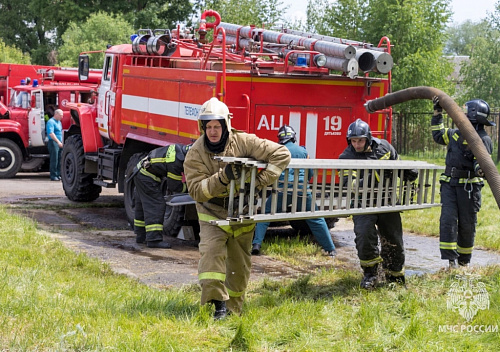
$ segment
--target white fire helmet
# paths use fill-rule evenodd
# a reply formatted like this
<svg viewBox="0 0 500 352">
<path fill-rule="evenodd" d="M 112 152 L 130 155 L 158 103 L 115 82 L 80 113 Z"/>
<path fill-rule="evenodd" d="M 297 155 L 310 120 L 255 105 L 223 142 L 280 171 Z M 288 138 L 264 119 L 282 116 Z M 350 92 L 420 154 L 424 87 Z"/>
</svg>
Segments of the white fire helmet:
<svg viewBox="0 0 500 352">
<path fill-rule="evenodd" d="M 198 118 L 198 124 L 200 132 L 204 134 L 202 123 L 202 121 L 217 120 L 225 119 L 226 124 L 229 131 L 231 128 L 230 120 L 232 116 L 226 104 L 220 101 L 217 98 L 213 97 L 204 103 L 201 108 Z"/>
</svg>

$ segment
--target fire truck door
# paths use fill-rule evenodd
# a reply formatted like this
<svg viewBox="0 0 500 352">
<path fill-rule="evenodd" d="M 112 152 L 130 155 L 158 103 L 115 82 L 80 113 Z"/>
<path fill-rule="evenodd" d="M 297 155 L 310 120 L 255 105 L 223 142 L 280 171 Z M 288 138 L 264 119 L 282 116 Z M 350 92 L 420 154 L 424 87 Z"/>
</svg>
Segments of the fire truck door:
<svg viewBox="0 0 500 352">
<path fill-rule="evenodd" d="M 327 107 L 293 106 L 256 105 L 255 120 L 255 133 L 260 137 L 269 139 L 274 141 L 278 141 L 277 134 L 280 127 L 285 124 L 292 126 L 296 133 L 297 144 L 305 146 L 309 154 L 310 158 L 323 159 L 339 158 L 338 157 L 347 145 L 345 139 L 347 128 L 351 121 L 351 109 L 342 107 Z"/>
<path fill-rule="evenodd" d="M 31 108 L 28 113 L 29 129 L 29 134 L 30 146 L 34 147 L 43 146 L 45 145 L 45 138 L 46 134 L 45 127 L 44 112 L 42 94 L 42 90 L 36 90 L 31 92 Z"/>
<path fill-rule="evenodd" d="M 111 109 L 115 104 L 115 93 L 111 90 L 111 86 L 113 77 L 113 67 L 114 55 L 106 55 L 102 74 L 102 78 L 101 83 L 98 90 L 98 113 L 97 122 L 100 133 L 103 137 L 109 138 L 109 117 Z"/>
</svg>

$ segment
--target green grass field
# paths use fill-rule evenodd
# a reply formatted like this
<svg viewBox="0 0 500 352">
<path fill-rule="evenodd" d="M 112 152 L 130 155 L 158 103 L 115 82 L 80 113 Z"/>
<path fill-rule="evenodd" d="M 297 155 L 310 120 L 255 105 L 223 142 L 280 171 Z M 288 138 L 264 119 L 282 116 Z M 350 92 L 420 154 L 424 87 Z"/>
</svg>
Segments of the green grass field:
<svg viewBox="0 0 500 352">
<path fill-rule="evenodd" d="M 106 264 L 71 251 L 39 230 L 31 220 L 8 213 L 4 207 L 0 207 L 0 351 L 497 351 L 500 344 L 498 325 L 500 318 L 500 267 L 488 267 L 472 271 L 488 293 L 489 307 L 478 311 L 469 323 L 457 310 L 446 309 L 451 286 L 457 283 L 456 272 L 441 271 L 435 274 L 409 278 L 407 288 L 390 286 L 367 292 L 359 289 L 360 272 L 337 269 L 321 269 L 293 280 L 266 280 L 250 283 L 243 316 L 230 316 L 227 320 L 215 322 L 209 307 L 199 305 L 200 290 L 197 285 L 158 290 L 143 285 L 127 277 L 114 274 Z M 320 256 L 311 246 L 292 239 L 286 246 L 270 242 L 268 252 L 281 257 Z M 487 246 L 491 237 L 491 248 L 498 248 L 498 239 L 494 236 L 480 235 L 482 245 Z M 491 221 L 492 231 L 498 234 L 498 225 Z M 408 217 L 405 213 L 405 224 L 411 221 Z M 430 221 L 428 227 L 437 226 Z"/>
</svg>

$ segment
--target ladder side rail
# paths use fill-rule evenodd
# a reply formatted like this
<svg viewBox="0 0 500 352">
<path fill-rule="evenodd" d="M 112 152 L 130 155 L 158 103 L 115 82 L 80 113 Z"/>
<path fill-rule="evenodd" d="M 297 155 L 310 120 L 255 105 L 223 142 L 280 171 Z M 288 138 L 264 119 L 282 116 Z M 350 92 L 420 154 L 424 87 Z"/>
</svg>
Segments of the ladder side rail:
<svg viewBox="0 0 500 352">
<path fill-rule="evenodd" d="M 343 183 L 344 179 L 343 174 L 344 170 L 339 168 L 338 172 L 339 178 L 339 183 L 337 201 L 337 208 L 340 209 L 342 208 L 342 201 L 344 197 L 343 190 L 344 186 Z M 332 176 L 331 183 L 332 189 L 331 196 L 333 199 L 334 195 L 333 190 L 335 183 L 335 177 L 333 173 L 335 169 L 332 170 Z M 331 200 L 330 206 L 330 210 L 332 210 L 332 208 L 333 200 Z"/>
<path fill-rule="evenodd" d="M 238 215 L 243 214 L 243 210 L 245 205 L 244 203 L 245 189 L 245 184 L 247 169 L 246 167 L 243 167 L 241 172 L 240 183 L 239 196 L 238 211 Z"/>
<path fill-rule="evenodd" d="M 402 173 L 403 175 L 403 170 L 393 169 L 392 172 L 392 178 L 391 185 L 392 191 L 390 195 L 391 197 L 391 203 L 392 205 L 396 205 L 398 201 L 398 196 L 399 190 L 404 188 L 403 180 Z"/>
<path fill-rule="evenodd" d="M 231 180 L 230 183 L 229 197 L 228 204 L 228 217 L 232 217 L 234 213 L 234 205 L 236 182 L 235 180 Z"/>
<path fill-rule="evenodd" d="M 321 189 L 320 198 L 320 210 L 325 210 L 325 206 L 326 188 L 326 181 L 327 171 L 326 169 L 322 169 Z M 317 176 L 315 175 L 314 177 L 316 181 Z"/>
<path fill-rule="evenodd" d="M 318 169 L 314 169 L 313 172 L 313 177 L 312 194 L 311 207 L 314 207 L 314 211 L 316 208 L 317 197 L 318 185 L 317 179 L 318 177 Z"/>
<path fill-rule="evenodd" d="M 308 181 L 307 177 L 304 177 L 302 184 L 303 189 L 301 203 L 301 211 L 306 211 L 306 203 L 308 196 L 309 189 L 308 188 Z M 312 204 L 311 205 L 311 211 L 315 212 L 314 211 Z M 299 172 L 296 173 L 297 177 L 298 177 Z M 305 170 L 306 174 L 308 170 Z"/>
<path fill-rule="evenodd" d="M 248 216 L 253 216 L 254 214 L 255 200 L 255 186 L 256 182 L 257 168 L 255 167 L 251 167 L 250 189 L 249 194 L 249 199 L 248 203 L 249 207 Z"/>
<path fill-rule="evenodd" d="M 291 193 L 292 193 L 292 198 L 291 202 L 292 210 L 291 209 L 292 214 L 297 212 L 298 210 L 298 202 L 299 188 L 298 190 L 299 181 L 298 179 L 299 169 L 295 168 L 294 171 L 294 176 Z"/>
<path fill-rule="evenodd" d="M 286 212 L 287 207 L 287 203 L 288 197 L 287 198 L 288 192 L 288 183 L 290 169 L 286 168 L 285 171 L 284 178 L 282 196 L 282 207 L 281 212 Z"/>
<path fill-rule="evenodd" d="M 435 203 L 436 190 L 434 189 L 437 187 L 435 187 L 437 179 L 437 174 L 438 170 L 434 170 L 433 174 L 432 189 L 432 195 L 431 199 L 432 203 Z"/>
</svg>

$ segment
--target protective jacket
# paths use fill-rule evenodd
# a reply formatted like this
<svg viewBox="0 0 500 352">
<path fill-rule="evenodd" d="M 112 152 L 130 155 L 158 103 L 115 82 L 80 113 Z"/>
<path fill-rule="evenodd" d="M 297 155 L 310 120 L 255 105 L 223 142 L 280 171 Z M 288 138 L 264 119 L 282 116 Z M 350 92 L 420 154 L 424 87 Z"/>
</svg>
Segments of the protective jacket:
<svg viewBox="0 0 500 352">
<path fill-rule="evenodd" d="M 474 244 L 477 220 L 477 213 L 481 207 L 481 190 L 484 184 L 483 178 L 475 175 L 480 166 L 459 129 L 444 128 L 442 113 L 432 117 L 431 124 L 433 138 L 438 144 L 447 145 L 446 167 L 440 178 L 441 188 L 441 200 L 442 206 L 440 220 L 440 243 L 441 259 L 458 260 L 460 264 L 465 264 L 470 262 Z M 492 154 L 492 141 L 480 123 L 477 127 L 477 133 L 481 138 L 489 154 Z"/>
<path fill-rule="evenodd" d="M 228 309 L 236 313 L 240 312 L 243 303 L 245 290 L 249 279 L 251 266 L 251 243 L 255 225 L 216 226 L 209 223 L 210 220 L 225 219 L 227 215 L 228 186 L 223 184 L 221 180 L 226 164 L 213 159 L 215 155 L 206 148 L 203 134 L 193 145 L 186 157 L 184 167 L 188 189 L 191 196 L 197 202 L 196 206 L 200 225 L 200 239 L 199 248 L 201 256 L 198 269 L 200 283 L 202 288 L 201 304 L 212 300 L 225 301 Z M 286 167 L 291 159 L 287 148 L 271 141 L 259 138 L 254 135 L 231 129 L 224 150 L 219 156 L 250 157 L 268 163 L 268 167 L 260 172 L 257 178 L 257 186 L 262 187 L 272 184 Z"/>
<path fill-rule="evenodd" d="M 183 163 L 189 146 L 178 144 L 153 149 L 145 158 L 138 163 L 131 177 L 133 177 L 136 190 L 135 204 L 134 231 L 136 235 L 137 242 L 141 243 L 145 241 L 150 242 L 162 241 L 163 237 L 163 225 L 166 206 L 162 184 L 162 180 L 166 177 L 168 190 L 173 193 L 186 192 L 186 187 L 183 178 Z"/>
<path fill-rule="evenodd" d="M 356 246 L 361 267 L 364 269 L 372 267 L 382 262 L 382 265 L 389 275 L 394 276 L 403 276 L 405 258 L 403 240 L 402 224 L 399 212 L 393 212 L 391 213 L 384 213 L 364 215 L 357 215 L 353 216 L 355 239 Z M 357 153 L 352 145 L 348 146 L 338 158 L 342 159 L 385 160 L 398 160 L 399 156 L 393 146 L 385 140 L 376 138 L 372 138 L 372 142 L 366 152 Z M 361 175 L 353 174 L 353 178 L 370 180 L 372 175 L 364 175 L 364 170 L 361 170 Z M 377 172 L 375 176 L 376 182 L 380 182 L 380 173 Z M 380 235 L 381 250 L 378 249 L 379 238 Z"/>
</svg>

